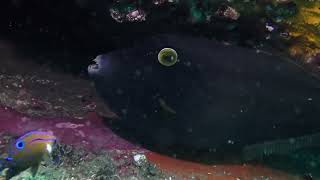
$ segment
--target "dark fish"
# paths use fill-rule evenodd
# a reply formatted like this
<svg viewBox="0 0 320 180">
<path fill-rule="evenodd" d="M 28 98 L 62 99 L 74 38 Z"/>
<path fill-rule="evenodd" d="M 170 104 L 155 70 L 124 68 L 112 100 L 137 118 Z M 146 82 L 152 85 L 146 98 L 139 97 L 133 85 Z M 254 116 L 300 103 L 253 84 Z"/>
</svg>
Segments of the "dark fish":
<svg viewBox="0 0 320 180">
<path fill-rule="evenodd" d="M 7 179 L 8 179 L 20 172 L 28 168 L 31 168 L 33 174 L 37 173 L 38 166 L 41 161 L 45 156 L 49 155 L 52 151 L 53 146 L 56 142 L 56 138 L 53 134 L 49 132 L 39 131 L 31 131 L 18 138 L 9 146 L 8 157 L 2 160 L 1 164 L 2 168 L 9 168 L 7 175 Z"/>
<path fill-rule="evenodd" d="M 101 55 L 95 59 L 96 63 L 88 67 L 89 74 L 94 79 L 97 90 L 120 118 L 121 126 L 129 132 L 131 136 L 137 137 L 141 143 L 163 147 L 187 147 L 192 150 L 210 149 L 216 152 L 227 152 L 239 154 L 245 149 L 259 149 L 254 145 L 266 142 L 305 136 L 320 137 L 316 133 L 320 132 L 319 114 L 320 110 L 320 84 L 317 78 L 309 74 L 300 66 L 287 59 L 236 46 L 224 45 L 209 39 L 183 36 L 161 35 L 142 41 L 131 48 L 123 49 Z M 160 50 L 167 47 L 173 49 L 177 52 L 179 60 L 175 65 L 168 67 L 159 63 L 157 57 Z M 311 142 L 307 146 L 320 145 Z"/>
</svg>

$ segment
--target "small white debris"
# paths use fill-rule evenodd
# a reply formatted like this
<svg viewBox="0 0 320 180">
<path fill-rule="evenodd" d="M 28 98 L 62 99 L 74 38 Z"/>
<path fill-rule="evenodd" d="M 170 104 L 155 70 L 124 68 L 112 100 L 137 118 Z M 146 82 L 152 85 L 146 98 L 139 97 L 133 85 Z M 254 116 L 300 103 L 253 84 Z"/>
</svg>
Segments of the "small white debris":
<svg viewBox="0 0 320 180">
<path fill-rule="evenodd" d="M 193 131 L 193 129 L 192 128 L 188 128 L 187 131 L 188 133 L 192 133 Z"/>
<path fill-rule="evenodd" d="M 128 110 L 124 108 L 122 110 L 121 108 L 121 112 L 124 116 L 125 115 L 128 113 Z"/>
<path fill-rule="evenodd" d="M 268 31 L 271 32 L 274 30 L 274 27 L 270 25 L 267 23 L 265 26 Z"/>
<path fill-rule="evenodd" d="M 310 161 L 310 163 L 309 163 L 312 168 L 316 167 L 317 165 L 318 164 L 314 161 Z"/>
<path fill-rule="evenodd" d="M 146 163 L 147 159 L 145 155 L 143 154 L 137 154 L 133 156 L 134 160 L 134 161 L 137 166 L 141 166 Z"/>
<path fill-rule="evenodd" d="M 85 124 L 76 124 L 69 122 L 63 122 L 61 123 L 57 123 L 55 126 L 55 127 L 60 128 L 66 128 L 75 129 L 81 127 L 85 126 L 83 125 Z"/>
<path fill-rule="evenodd" d="M 209 148 L 209 152 L 216 152 L 216 148 Z"/>
<path fill-rule="evenodd" d="M 295 139 L 294 138 L 290 138 L 289 141 L 290 144 L 294 144 L 295 143 Z"/>
<path fill-rule="evenodd" d="M 189 61 L 188 61 L 184 63 L 186 66 L 190 67 L 191 66 L 191 62 Z"/>
<path fill-rule="evenodd" d="M 137 69 L 135 72 L 135 76 L 139 77 L 140 75 L 141 77 L 142 72 L 141 71 Z"/>
<path fill-rule="evenodd" d="M 15 82 L 11 84 L 15 87 L 18 87 L 18 84 Z"/>
<path fill-rule="evenodd" d="M 116 94 L 121 95 L 123 94 L 123 90 L 120 88 L 119 88 L 116 90 Z"/>
</svg>

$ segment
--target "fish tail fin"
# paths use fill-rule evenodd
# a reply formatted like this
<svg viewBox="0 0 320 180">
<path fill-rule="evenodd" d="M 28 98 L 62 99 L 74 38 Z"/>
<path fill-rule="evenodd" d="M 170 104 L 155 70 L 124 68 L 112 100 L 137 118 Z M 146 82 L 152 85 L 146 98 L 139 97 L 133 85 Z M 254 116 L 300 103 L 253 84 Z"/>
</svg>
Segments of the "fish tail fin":
<svg viewBox="0 0 320 180">
<path fill-rule="evenodd" d="M 320 133 L 316 133 L 311 135 L 293 138 L 277 140 L 275 141 L 266 142 L 261 144 L 256 144 L 244 147 L 242 154 L 245 161 L 256 160 L 261 159 L 264 157 L 274 155 L 286 155 L 286 154 L 294 152 L 300 149 L 308 148 L 313 147 L 320 147 Z"/>
</svg>

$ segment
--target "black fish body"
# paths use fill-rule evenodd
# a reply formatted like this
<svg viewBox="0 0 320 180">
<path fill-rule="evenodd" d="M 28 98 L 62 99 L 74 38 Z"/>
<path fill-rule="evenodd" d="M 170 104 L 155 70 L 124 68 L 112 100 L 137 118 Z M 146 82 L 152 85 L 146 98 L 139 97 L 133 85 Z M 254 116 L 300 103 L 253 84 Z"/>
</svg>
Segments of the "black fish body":
<svg viewBox="0 0 320 180">
<path fill-rule="evenodd" d="M 161 35 L 143 41 L 131 48 L 119 50 L 96 57 L 97 64 L 88 67 L 89 73 L 94 80 L 97 90 L 110 106 L 112 110 L 119 115 L 122 126 L 128 129 L 132 136 L 138 136 L 143 143 L 161 146 L 184 146 L 193 149 L 204 149 L 208 148 L 220 151 L 230 150 L 239 152 L 246 146 L 267 141 L 302 136 L 316 133 L 320 131 L 319 111 L 320 113 L 319 81 L 295 64 L 276 56 L 260 53 L 250 49 L 226 45 L 207 39 L 182 36 L 173 36 Z M 168 67 L 164 66 L 158 62 L 157 57 L 159 51 L 167 46 L 177 51 L 179 61 L 175 65 Z"/>
</svg>

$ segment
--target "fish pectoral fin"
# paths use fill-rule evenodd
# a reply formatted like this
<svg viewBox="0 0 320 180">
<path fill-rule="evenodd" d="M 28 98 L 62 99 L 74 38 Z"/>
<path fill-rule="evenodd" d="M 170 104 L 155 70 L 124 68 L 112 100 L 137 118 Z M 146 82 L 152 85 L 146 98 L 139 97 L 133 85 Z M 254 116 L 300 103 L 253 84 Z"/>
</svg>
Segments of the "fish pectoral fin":
<svg viewBox="0 0 320 180">
<path fill-rule="evenodd" d="M 167 112 L 171 113 L 172 114 L 177 114 L 176 111 L 165 102 L 164 99 L 160 98 L 158 100 L 161 108 Z"/>
<path fill-rule="evenodd" d="M 1 169 L 0 177 L 6 177 L 9 170 L 9 168 L 5 168 Z"/>
<path fill-rule="evenodd" d="M 6 168 L 5 175 L 5 180 L 10 180 L 10 179 L 20 173 L 19 172 L 17 169 L 13 168 Z"/>
<path fill-rule="evenodd" d="M 34 165 L 30 167 L 30 171 L 33 177 L 37 174 L 39 168 L 39 164 L 35 164 L 37 165 Z"/>
</svg>

